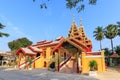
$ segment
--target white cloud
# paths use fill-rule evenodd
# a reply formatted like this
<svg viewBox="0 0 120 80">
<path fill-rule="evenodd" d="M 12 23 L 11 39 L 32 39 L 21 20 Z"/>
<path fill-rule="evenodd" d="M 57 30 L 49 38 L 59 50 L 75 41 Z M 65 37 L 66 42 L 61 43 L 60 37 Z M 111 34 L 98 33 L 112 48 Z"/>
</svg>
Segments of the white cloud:
<svg viewBox="0 0 120 80">
<path fill-rule="evenodd" d="M 2 47 L 0 47 L 0 50 L 3 51 L 8 51 L 9 49 L 7 43 L 8 45 L 8 41 L 9 42 L 16 39 L 23 37 L 27 37 L 28 39 L 32 40 L 32 37 L 24 32 L 22 28 L 24 26 L 17 26 L 6 17 L 7 16 L 0 15 L 0 22 L 6 26 L 4 30 L 3 28 L 4 31 L 2 32 L 6 32 L 10 34 L 10 36 L 8 38 L 4 37 L 0 39 L 0 42 L 3 42 L 1 43 L 0 44 L 0 46 L 4 46 Z"/>
<path fill-rule="evenodd" d="M 12 27 L 13 31 L 17 34 L 21 35 L 25 35 L 25 33 L 21 31 L 18 27 Z"/>
<path fill-rule="evenodd" d="M 14 25 L 14 23 L 13 23 L 9 20 L 8 19 L 6 16 L 0 15 L 0 18 L 4 25 L 8 26 L 5 28 L 10 35 L 10 36 L 17 37 L 28 37 L 30 40 L 30 36 L 25 33 L 25 32 L 21 30 L 22 28 L 22 27 Z"/>
</svg>

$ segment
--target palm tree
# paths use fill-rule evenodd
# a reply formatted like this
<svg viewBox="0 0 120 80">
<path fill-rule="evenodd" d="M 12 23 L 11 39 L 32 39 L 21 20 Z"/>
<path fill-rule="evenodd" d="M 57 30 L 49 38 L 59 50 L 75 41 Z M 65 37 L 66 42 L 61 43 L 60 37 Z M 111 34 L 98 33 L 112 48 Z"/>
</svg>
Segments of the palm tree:
<svg viewBox="0 0 120 80">
<path fill-rule="evenodd" d="M 118 27 L 116 25 L 112 24 L 111 24 L 109 25 L 105 28 L 105 29 L 104 33 L 106 38 L 111 40 L 112 53 L 114 53 L 113 46 L 113 39 L 117 36 L 118 32 Z"/>
<path fill-rule="evenodd" d="M 7 37 L 10 35 L 7 33 L 0 32 L 0 37 L 6 36 Z M 5 26 L 4 25 L 0 23 L 0 29 L 3 29 Z"/>
<path fill-rule="evenodd" d="M 94 33 L 93 37 L 94 36 L 96 40 L 100 41 L 100 50 L 102 50 L 102 46 L 101 42 L 104 38 L 104 33 L 102 32 L 104 32 L 102 27 L 98 26 L 97 29 L 96 27 L 94 32 L 93 30 L 93 35 Z"/>
<path fill-rule="evenodd" d="M 120 35 L 120 22 L 117 22 L 118 32 L 119 37 Z"/>
<path fill-rule="evenodd" d="M 115 51 L 119 56 L 120 54 L 120 45 L 119 45 L 115 47 L 114 46 Z"/>
</svg>

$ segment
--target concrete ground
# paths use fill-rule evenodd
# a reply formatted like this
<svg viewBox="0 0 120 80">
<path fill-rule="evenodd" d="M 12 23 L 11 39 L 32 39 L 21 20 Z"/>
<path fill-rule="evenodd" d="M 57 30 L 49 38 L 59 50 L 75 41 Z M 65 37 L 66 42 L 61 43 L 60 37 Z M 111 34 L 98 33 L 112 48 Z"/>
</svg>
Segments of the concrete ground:
<svg viewBox="0 0 120 80">
<path fill-rule="evenodd" d="M 102 72 L 97 74 L 96 78 L 97 78 L 101 80 L 120 80 L 120 67 L 116 67 L 112 68 L 107 68 L 106 72 Z"/>
<path fill-rule="evenodd" d="M 0 68 L 0 80 L 100 80 L 92 77 L 91 77 L 83 75 L 77 74 L 67 74 L 63 73 L 53 72 L 43 69 L 39 69 L 29 70 L 15 70 L 11 68 L 6 69 L 2 68 Z"/>
<path fill-rule="evenodd" d="M 97 73 L 97 76 L 95 77 L 89 77 L 87 74 L 87 76 L 79 74 L 69 74 L 54 72 L 49 71 L 44 69 L 45 70 L 41 69 L 27 70 L 16 70 L 13 68 L 5 68 L 7 69 L 3 68 L 0 68 L 0 80 L 120 80 L 120 67 L 116 67 L 114 68 L 108 68 L 106 71 L 106 72 Z"/>
</svg>

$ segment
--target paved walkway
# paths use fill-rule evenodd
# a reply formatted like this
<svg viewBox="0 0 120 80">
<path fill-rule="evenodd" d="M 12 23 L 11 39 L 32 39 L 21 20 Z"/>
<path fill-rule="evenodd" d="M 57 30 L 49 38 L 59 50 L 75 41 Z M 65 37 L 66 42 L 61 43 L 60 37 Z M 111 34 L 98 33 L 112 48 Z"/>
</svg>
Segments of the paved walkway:
<svg viewBox="0 0 120 80">
<path fill-rule="evenodd" d="M 46 70 L 41 69 L 27 70 L 14 70 L 13 68 L 3 69 L 5 68 L 0 68 L 0 80 L 120 80 L 120 67 L 118 68 L 108 68 L 106 72 L 102 72 L 97 74 L 97 76 L 93 78 L 93 77 L 86 76 L 78 74 L 67 74 L 63 73 L 53 72 Z"/>
<path fill-rule="evenodd" d="M 120 80 L 120 67 L 118 68 L 119 67 L 115 68 L 108 68 L 106 72 L 98 73 L 99 74 L 95 77 L 101 80 Z"/>
<path fill-rule="evenodd" d="M 67 74 L 63 73 L 53 72 L 43 69 L 39 69 L 29 70 L 19 70 L 5 69 L 0 69 L 0 80 L 98 80 L 98 79 L 91 77 L 78 74 Z"/>
</svg>

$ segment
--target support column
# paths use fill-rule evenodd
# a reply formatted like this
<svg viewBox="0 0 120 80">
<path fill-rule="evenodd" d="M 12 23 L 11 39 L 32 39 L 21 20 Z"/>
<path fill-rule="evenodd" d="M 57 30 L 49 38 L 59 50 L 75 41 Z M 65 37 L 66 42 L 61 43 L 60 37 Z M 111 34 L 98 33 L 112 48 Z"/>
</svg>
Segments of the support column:
<svg viewBox="0 0 120 80">
<path fill-rule="evenodd" d="M 59 51 L 57 49 L 58 59 L 58 71 L 59 73 L 60 66 L 59 55 Z"/>
<path fill-rule="evenodd" d="M 86 71 L 86 67 L 85 69 L 86 66 L 85 62 L 86 64 L 86 60 L 85 55 L 86 57 L 85 52 L 82 52 L 81 56 L 82 54 L 81 58 L 82 66 L 82 72 L 85 72 Z"/>
<path fill-rule="evenodd" d="M 79 73 L 79 67 L 78 62 L 78 58 L 79 54 L 78 56 L 79 53 L 77 51 L 77 57 L 76 55 L 77 61 L 77 71 L 75 72 Z"/>
<path fill-rule="evenodd" d="M 101 51 L 102 60 L 101 65 L 102 63 L 102 71 L 105 71 L 105 60 L 104 51 Z"/>
</svg>

